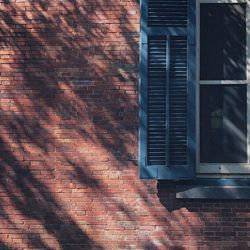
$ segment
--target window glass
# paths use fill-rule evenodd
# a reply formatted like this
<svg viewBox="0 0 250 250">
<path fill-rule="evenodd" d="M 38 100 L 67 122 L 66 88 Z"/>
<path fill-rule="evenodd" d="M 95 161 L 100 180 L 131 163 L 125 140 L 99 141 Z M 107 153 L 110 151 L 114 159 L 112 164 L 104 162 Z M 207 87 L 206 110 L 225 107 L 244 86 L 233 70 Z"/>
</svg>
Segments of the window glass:
<svg viewBox="0 0 250 250">
<path fill-rule="evenodd" d="M 246 80 L 246 3 L 236 4 L 227 4 L 205 3 L 200 5 L 200 80 Z"/>
<path fill-rule="evenodd" d="M 200 89 L 200 159 L 201 163 L 247 163 L 247 85 L 202 85 Z"/>
</svg>

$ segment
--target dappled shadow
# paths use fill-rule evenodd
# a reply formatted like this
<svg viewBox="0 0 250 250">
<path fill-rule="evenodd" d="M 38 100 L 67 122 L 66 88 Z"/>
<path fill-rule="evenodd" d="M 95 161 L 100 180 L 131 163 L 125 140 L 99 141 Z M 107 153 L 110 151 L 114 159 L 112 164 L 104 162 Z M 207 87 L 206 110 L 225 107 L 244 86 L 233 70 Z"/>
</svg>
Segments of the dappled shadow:
<svg viewBox="0 0 250 250">
<path fill-rule="evenodd" d="M 177 232 L 177 234 L 168 234 L 172 243 L 176 241 L 181 241 L 181 245 L 192 245 L 198 247 L 208 247 L 212 249 L 235 249 L 233 248 L 248 249 L 248 245 L 247 228 L 249 224 L 250 201 L 242 200 L 211 200 L 207 199 L 201 200 L 193 199 L 176 199 L 176 192 L 175 185 L 167 181 L 159 181 L 157 186 L 159 201 L 171 215 L 168 217 L 169 223 L 168 231 Z M 174 237 L 178 234 L 178 240 Z"/>
<path fill-rule="evenodd" d="M 32 1 L 0 1 L 1 26 L 0 31 L 0 103 L 1 107 L 0 116 L 0 168 L 0 238 L 1 242 L 0 249 L 9 246 L 15 249 L 166 249 L 182 249 L 188 246 L 201 246 L 203 239 L 213 240 L 201 230 L 207 217 L 198 210 L 206 207 L 203 203 L 182 203 L 174 199 L 174 187 L 164 184 L 157 187 L 157 182 L 153 180 L 143 181 L 138 180 L 137 148 L 138 112 L 138 84 L 139 4 L 137 0 L 117 1 L 104 0 Z"/>
<path fill-rule="evenodd" d="M 8 246 L 2 243 L 0 243 L 0 249 L 3 250 L 16 250 L 16 249 Z"/>
<path fill-rule="evenodd" d="M 35 249 L 102 249 L 109 244 L 110 232 L 119 229 L 124 230 L 126 221 L 134 219 L 133 211 L 115 193 L 115 187 L 119 186 L 118 181 L 123 176 L 122 171 L 136 166 L 137 152 L 137 140 L 136 136 L 138 127 L 137 110 L 138 44 L 138 1 L 116 4 L 98 0 L 94 1 L 6 1 L 0 4 L 1 24 L 0 33 L 0 60 L 1 74 L 0 78 L 1 130 L 0 147 L 1 155 L 0 192 L 1 240 L 8 245 L 19 248 L 27 247 Z M 124 172 L 124 183 L 133 174 Z M 103 234 L 106 229 L 107 235 Z"/>
</svg>

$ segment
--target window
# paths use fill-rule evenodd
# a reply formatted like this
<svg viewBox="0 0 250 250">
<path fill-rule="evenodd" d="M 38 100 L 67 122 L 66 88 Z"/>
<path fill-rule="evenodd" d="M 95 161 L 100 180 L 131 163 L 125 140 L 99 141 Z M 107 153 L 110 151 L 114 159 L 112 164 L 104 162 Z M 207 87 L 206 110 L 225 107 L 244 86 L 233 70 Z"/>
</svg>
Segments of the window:
<svg viewBox="0 0 250 250">
<path fill-rule="evenodd" d="M 250 12 L 249 8 L 250 0 L 141 0 L 141 29 L 140 52 L 140 115 L 139 148 L 140 179 L 174 180 L 177 186 L 176 198 L 243 199 L 250 199 L 250 72 Z"/>
<path fill-rule="evenodd" d="M 198 174 L 241 174 L 250 173 L 249 154 L 249 136 L 250 130 L 248 125 L 250 110 L 250 104 L 248 104 L 249 94 L 249 66 L 247 61 L 248 45 L 249 41 L 247 32 L 248 16 L 248 3 L 243 1 L 215 0 L 197 0 L 197 68 L 199 86 L 198 90 L 199 104 L 198 132 L 199 146 L 197 169 Z"/>
</svg>

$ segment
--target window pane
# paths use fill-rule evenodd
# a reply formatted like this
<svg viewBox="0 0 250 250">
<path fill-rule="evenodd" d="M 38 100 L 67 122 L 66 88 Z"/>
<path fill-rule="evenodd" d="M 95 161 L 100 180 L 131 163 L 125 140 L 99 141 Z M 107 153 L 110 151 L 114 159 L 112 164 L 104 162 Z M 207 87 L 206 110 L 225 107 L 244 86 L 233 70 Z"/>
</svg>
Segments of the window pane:
<svg viewBox="0 0 250 250">
<path fill-rule="evenodd" d="M 201 4 L 200 13 L 200 80 L 246 80 L 246 3 L 238 4 L 212 4 Z"/>
<path fill-rule="evenodd" d="M 201 163 L 247 163 L 247 89 L 246 85 L 205 85 L 201 86 L 200 101 L 200 158 Z"/>
</svg>

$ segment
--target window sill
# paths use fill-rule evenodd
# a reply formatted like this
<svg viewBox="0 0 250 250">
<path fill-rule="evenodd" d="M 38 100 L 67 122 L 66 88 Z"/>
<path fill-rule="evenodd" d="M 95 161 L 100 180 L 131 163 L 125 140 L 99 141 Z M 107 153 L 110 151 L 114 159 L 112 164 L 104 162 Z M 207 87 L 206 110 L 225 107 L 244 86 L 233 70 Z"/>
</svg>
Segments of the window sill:
<svg viewBox="0 0 250 250">
<path fill-rule="evenodd" d="M 176 197 L 178 199 L 205 199 L 226 200 L 231 200 L 229 199 L 238 200 L 250 200 L 250 179 L 238 179 L 198 179 L 194 181 L 179 183 L 177 184 Z"/>
<path fill-rule="evenodd" d="M 250 174 L 250 164 L 248 163 L 201 163 L 198 165 L 197 174 L 236 174 Z"/>
</svg>

